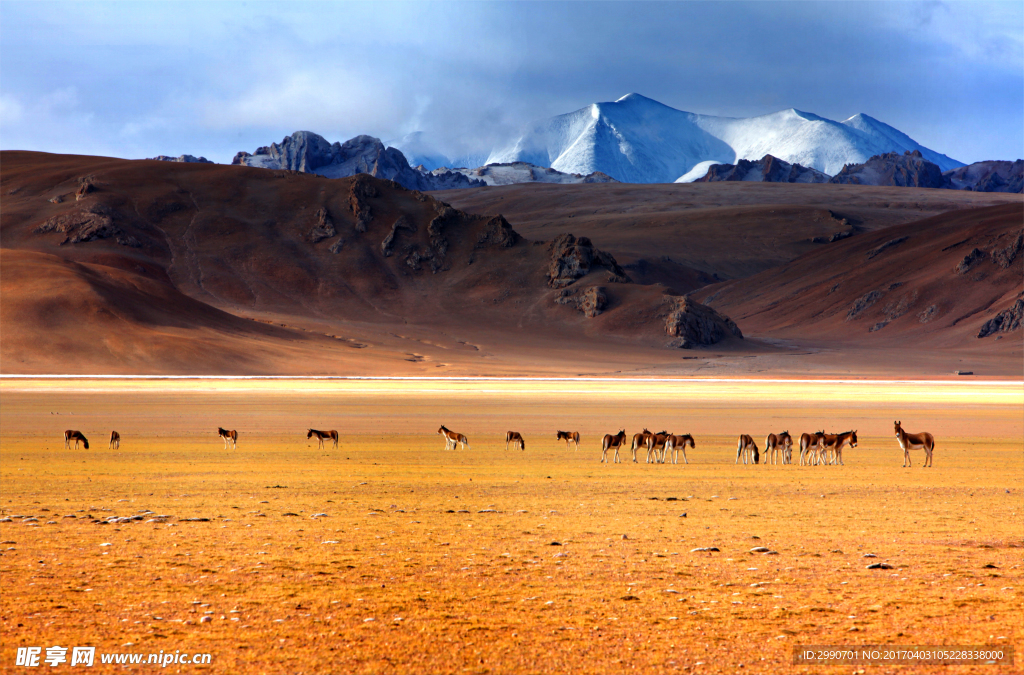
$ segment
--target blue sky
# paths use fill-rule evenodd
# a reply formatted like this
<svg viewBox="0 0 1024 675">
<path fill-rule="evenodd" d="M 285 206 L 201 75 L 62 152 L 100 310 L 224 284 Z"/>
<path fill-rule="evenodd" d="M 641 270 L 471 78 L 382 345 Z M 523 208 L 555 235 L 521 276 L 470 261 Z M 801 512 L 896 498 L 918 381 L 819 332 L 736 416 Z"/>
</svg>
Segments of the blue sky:
<svg viewBox="0 0 1024 675">
<path fill-rule="evenodd" d="M 299 129 L 312 130 L 335 142 L 364 132 L 388 140 L 422 129 L 448 153 L 485 152 L 530 121 L 637 92 L 679 109 L 699 113 L 746 117 L 793 107 L 840 121 L 860 111 L 893 125 L 924 145 L 965 162 L 1024 157 L 1024 2 L 1007 2 L 376 2 L 372 3 L 174 2 L 59 3 L 0 0 L 0 148 L 132 157 L 189 153 L 227 163 L 238 150 L 252 151 Z"/>
</svg>

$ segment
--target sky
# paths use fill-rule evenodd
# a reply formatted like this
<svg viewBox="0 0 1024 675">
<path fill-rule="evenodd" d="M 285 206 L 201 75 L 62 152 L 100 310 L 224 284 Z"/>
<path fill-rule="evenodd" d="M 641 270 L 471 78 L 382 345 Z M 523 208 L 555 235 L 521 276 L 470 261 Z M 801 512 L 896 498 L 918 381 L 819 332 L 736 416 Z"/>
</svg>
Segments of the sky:
<svg viewBox="0 0 1024 675">
<path fill-rule="evenodd" d="M 298 130 L 315 131 L 333 143 L 364 133 L 389 141 L 420 130 L 450 157 L 490 151 L 530 122 L 636 92 L 683 111 L 746 118 L 793 107 L 839 121 L 861 112 L 894 126 L 925 146 L 964 162 L 1024 158 L 1024 2 L 1005 2 L 773 2 L 314 2 L 58 2 L 0 0 L 0 148 L 137 158 L 188 153 L 227 163 L 240 150 L 252 152 Z"/>
</svg>

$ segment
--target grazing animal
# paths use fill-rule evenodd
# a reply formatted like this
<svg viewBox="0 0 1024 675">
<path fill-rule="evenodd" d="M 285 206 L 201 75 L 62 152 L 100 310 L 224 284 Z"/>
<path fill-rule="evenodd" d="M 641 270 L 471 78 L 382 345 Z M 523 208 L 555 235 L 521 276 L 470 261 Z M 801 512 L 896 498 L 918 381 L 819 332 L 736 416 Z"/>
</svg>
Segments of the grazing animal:
<svg viewBox="0 0 1024 675">
<path fill-rule="evenodd" d="M 688 444 L 691 449 L 695 449 L 695 443 L 693 437 L 689 434 L 683 435 L 670 435 L 666 441 L 665 446 L 665 450 L 672 455 L 672 463 L 677 463 L 679 450 L 682 451 L 684 462 L 688 464 L 685 449 Z"/>
<path fill-rule="evenodd" d="M 224 449 L 227 449 L 229 440 L 231 441 L 232 449 L 237 449 L 237 442 L 238 434 L 237 430 L 229 430 L 218 427 L 218 433 L 224 442 Z"/>
<path fill-rule="evenodd" d="M 332 430 L 324 431 L 313 429 L 309 429 L 307 435 L 307 439 L 317 436 L 319 443 L 319 449 L 324 449 L 324 440 L 330 438 L 333 442 L 333 446 L 335 449 L 338 447 L 339 437 L 337 430 Z"/>
<path fill-rule="evenodd" d="M 652 453 L 654 463 L 664 463 L 665 448 L 665 444 L 671 434 L 664 430 L 655 434 L 649 434 L 647 438 L 647 450 L 648 448 L 646 463 L 652 463 Z M 659 462 L 659 450 L 661 454 Z"/>
<path fill-rule="evenodd" d="M 785 464 L 790 463 L 791 457 L 792 439 L 788 431 L 784 431 L 780 434 L 769 433 L 765 440 L 765 450 L 764 457 L 766 466 L 770 463 L 780 463 Z"/>
<path fill-rule="evenodd" d="M 578 431 L 568 432 L 570 431 L 556 431 L 556 440 L 565 440 L 567 449 L 568 451 L 570 442 L 575 443 L 575 449 L 578 450 L 580 438 L 580 435 Z"/>
<path fill-rule="evenodd" d="M 747 434 L 741 434 L 738 439 L 738 445 L 736 461 L 735 463 L 739 463 L 742 456 L 743 463 L 747 464 L 749 459 L 751 464 L 757 464 L 759 461 L 759 451 L 753 438 Z"/>
<path fill-rule="evenodd" d="M 80 442 L 83 444 L 85 449 L 89 450 L 89 443 L 85 436 L 79 430 L 66 430 L 64 434 L 65 442 L 65 448 L 70 450 L 70 443 L 73 439 L 75 442 L 75 449 L 77 450 Z"/>
<path fill-rule="evenodd" d="M 511 441 L 513 448 L 518 444 L 522 451 L 525 451 L 525 441 L 519 432 L 512 431 L 508 431 L 506 435 L 506 452 Z"/>
<path fill-rule="evenodd" d="M 854 449 L 857 445 L 857 435 L 856 431 L 848 431 L 841 434 L 826 434 L 822 436 L 820 443 L 826 454 L 826 463 L 831 464 L 843 464 L 842 457 L 842 448 L 848 444 Z"/>
<path fill-rule="evenodd" d="M 811 465 L 814 459 L 820 451 L 820 442 L 825 433 L 822 430 L 813 434 L 802 433 L 800 439 L 800 458 L 799 456 L 800 466 L 806 464 Z"/>
<path fill-rule="evenodd" d="M 463 449 L 470 448 L 468 438 L 464 435 L 450 430 L 446 427 L 442 425 L 438 430 L 438 434 L 444 436 L 446 443 L 446 449 L 456 449 L 457 445 L 461 442 Z"/>
<path fill-rule="evenodd" d="M 636 453 L 639 448 L 647 445 L 649 437 L 652 433 L 645 427 L 642 432 L 634 434 L 632 438 L 632 445 L 631 449 L 632 453 L 632 462 L 637 463 Z"/>
<path fill-rule="evenodd" d="M 115 430 L 111 432 L 110 440 L 108 447 L 110 449 L 119 449 L 120 439 L 120 434 Z"/>
<path fill-rule="evenodd" d="M 608 450 L 614 448 L 614 462 L 620 462 L 619 455 L 619 449 L 625 442 L 626 435 L 623 428 L 616 435 L 606 434 L 602 440 L 602 454 L 601 463 L 605 462 L 607 458 L 607 454 Z"/>
<path fill-rule="evenodd" d="M 932 434 L 928 432 L 924 432 L 912 434 L 906 432 L 902 429 L 900 421 L 895 421 L 895 435 L 900 445 L 904 452 L 905 460 L 904 467 L 911 466 L 910 453 L 910 449 L 914 449 L 923 448 L 925 452 L 925 467 L 932 466 L 932 459 L 934 447 L 934 438 Z"/>
</svg>

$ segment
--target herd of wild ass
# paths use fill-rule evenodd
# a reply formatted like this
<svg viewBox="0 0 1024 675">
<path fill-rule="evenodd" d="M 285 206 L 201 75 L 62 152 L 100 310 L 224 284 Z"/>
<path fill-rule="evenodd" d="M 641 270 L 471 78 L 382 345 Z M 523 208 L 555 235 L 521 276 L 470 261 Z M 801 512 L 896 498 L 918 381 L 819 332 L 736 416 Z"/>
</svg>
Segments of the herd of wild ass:
<svg viewBox="0 0 1024 675">
<path fill-rule="evenodd" d="M 857 447 L 857 430 L 836 434 L 827 434 L 823 431 L 801 434 L 799 441 L 799 465 L 844 465 L 842 451 L 845 446 Z M 664 431 L 653 433 L 646 429 L 633 435 L 631 444 L 632 462 L 637 463 L 637 450 L 646 449 L 646 463 L 665 463 L 671 457 L 671 463 L 678 463 L 679 452 L 687 464 L 686 448 L 696 449 L 695 441 L 690 434 L 676 435 Z M 895 436 L 904 454 L 904 467 L 911 466 L 910 449 L 921 449 L 925 451 L 924 467 L 932 466 L 934 438 L 929 432 L 909 433 L 902 429 L 901 421 L 894 421 Z M 787 430 L 779 434 L 771 433 L 765 438 L 763 464 L 792 464 L 793 439 Z M 624 428 L 617 433 L 604 435 L 601 446 L 601 462 L 620 462 L 619 449 L 625 447 L 627 437 Z M 736 463 L 761 464 L 761 453 L 753 437 L 744 433 L 738 437 Z M 441 425 L 437 433 L 445 439 L 445 449 L 470 448 L 468 437 Z M 306 439 L 317 438 L 320 450 L 324 448 L 324 440 L 331 439 L 334 448 L 338 448 L 339 436 L 337 429 L 325 431 L 309 428 Z M 65 448 L 70 450 L 70 442 L 74 441 L 76 451 L 81 443 L 87 451 L 90 443 L 79 430 L 66 430 L 64 434 Z M 223 440 L 225 451 L 230 446 L 237 450 L 238 431 L 218 427 L 218 435 Z M 578 431 L 559 431 L 555 432 L 557 441 L 565 441 L 567 451 L 572 443 L 579 450 L 580 435 Z M 506 451 L 511 447 L 525 451 L 525 441 L 521 433 L 509 430 L 506 434 Z M 108 449 L 119 449 L 121 437 L 117 431 L 111 431 Z M 615 450 L 612 459 L 608 459 L 608 450 Z"/>
</svg>

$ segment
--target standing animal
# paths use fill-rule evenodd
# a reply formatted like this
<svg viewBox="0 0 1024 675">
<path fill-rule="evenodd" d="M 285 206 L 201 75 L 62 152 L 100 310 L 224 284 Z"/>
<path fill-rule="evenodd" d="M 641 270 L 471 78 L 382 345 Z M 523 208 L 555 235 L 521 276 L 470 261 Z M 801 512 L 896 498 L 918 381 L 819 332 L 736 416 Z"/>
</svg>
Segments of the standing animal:
<svg viewBox="0 0 1024 675">
<path fill-rule="evenodd" d="M 114 429 L 111 433 L 108 449 L 119 449 L 120 438 L 120 434 Z"/>
<path fill-rule="evenodd" d="M 691 449 L 695 449 L 695 443 L 693 437 L 689 434 L 683 435 L 670 435 L 666 441 L 665 446 L 666 451 L 672 455 L 672 463 L 677 463 L 679 450 L 682 451 L 684 462 L 688 464 L 685 449 L 688 444 Z"/>
<path fill-rule="evenodd" d="M 442 425 L 438 430 L 438 434 L 444 436 L 446 443 L 446 449 L 455 449 L 460 442 L 464 449 L 469 448 L 468 438 L 464 435 L 450 430 L 446 427 Z"/>
<path fill-rule="evenodd" d="M 741 434 L 738 439 L 738 446 L 736 459 L 735 463 L 739 463 L 742 456 L 743 463 L 747 464 L 749 459 L 751 464 L 757 464 L 759 461 L 759 451 L 753 438 L 747 434 Z"/>
<path fill-rule="evenodd" d="M 556 431 L 556 440 L 565 440 L 567 449 L 568 451 L 570 442 L 575 443 L 575 449 L 578 450 L 580 438 L 580 435 L 578 431 L 568 432 L 570 431 Z"/>
<path fill-rule="evenodd" d="M 634 434 L 632 438 L 632 445 L 631 449 L 632 453 L 632 461 L 637 464 L 636 452 L 642 446 L 646 446 L 651 432 L 645 427 L 642 432 Z"/>
<path fill-rule="evenodd" d="M 623 428 L 616 435 L 606 434 L 602 440 L 602 454 L 601 463 L 605 462 L 607 458 L 607 454 L 608 450 L 614 448 L 614 462 L 620 462 L 619 455 L 619 449 L 625 442 L 626 435 Z"/>
<path fill-rule="evenodd" d="M 800 439 L 800 458 L 800 465 L 805 465 L 805 460 L 808 465 L 813 464 L 812 459 L 817 459 L 817 454 L 820 450 L 820 441 L 825 432 L 820 431 L 813 434 L 802 433 Z"/>
<path fill-rule="evenodd" d="M 827 434 L 823 435 L 820 442 L 821 446 L 826 451 L 826 462 L 830 464 L 843 464 L 842 457 L 842 449 L 848 443 L 852 449 L 857 446 L 857 431 L 848 431 L 841 434 Z"/>
<path fill-rule="evenodd" d="M 218 427 L 218 433 L 224 442 L 224 449 L 226 450 L 228 446 L 229 439 L 231 442 L 232 449 L 237 449 L 237 442 L 238 434 L 237 430 L 229 430 Z"/>
<path fill-rule="evenodd" d="M 307 440 L 315 436 L 318 438 L 319 445 L 319 449 L 324 449 L 324 440 L 330 438 L 333 442 L 333 447 L 337 450 L 339 439 L 339 435 L 337 430 L 332 430 L 324 431 L 313 429 L 309 429 L 307 435 Z"/>
<path fill-rule="evenodd" d="M 664 430 L 655 434 L 649 434 L 647 438 L 647 450 L 648 448 L 646 463 L 652 463 L 652 452 L 653 454 L 653 463 L 664 463 L 665 444 L 670 434 Z M 659 450 L 661 454 L 659 462 Z"/>
<path fill-rule="evenodd" d="M 932 434 L 928 432 L 924 432 L 911 434 L 906 432 L 902 429 L 900 421 L 895 421 L 895 435 L 904 453 L 905 460 L 904 467 L 911 466 L 910 453 L 910 449 L 924 448 L 925 454 L 925 458 L 924 467 L 932 466 L 932 459 L 934 447 L 934 438 Z"/>
<path fill-rule="evenodd" d="M 512 431 L 508 431 L 506 435 L 506 452 L 511 442 L 514 448 L 517 444 L 521 449 L 523 451 L 525 451 L 525 441 L 519 432 Z"/>
<path fill-rule="evenodd" d="M 787 457 L 791 458 L 792 439 L 788 431 L 784 431 L 780 434 L 769 433 L 765 440 L 765 449 L 764 456 L 766 465 L 770 463 L 780 463 L 784 464 L 789 463 Z"/>
<path fill-rule="evenodd" d="M 79 430 L 66 430 L 64 434 L 65 444 L 65 449 L 70 449 L 70 443 L 73 439 L 75 442 L 75 449 L 77 450 L 80 442 L 83 444 L 85 449 L 89 450 L 89 443 L 85 436 Z"/>
</svg>

